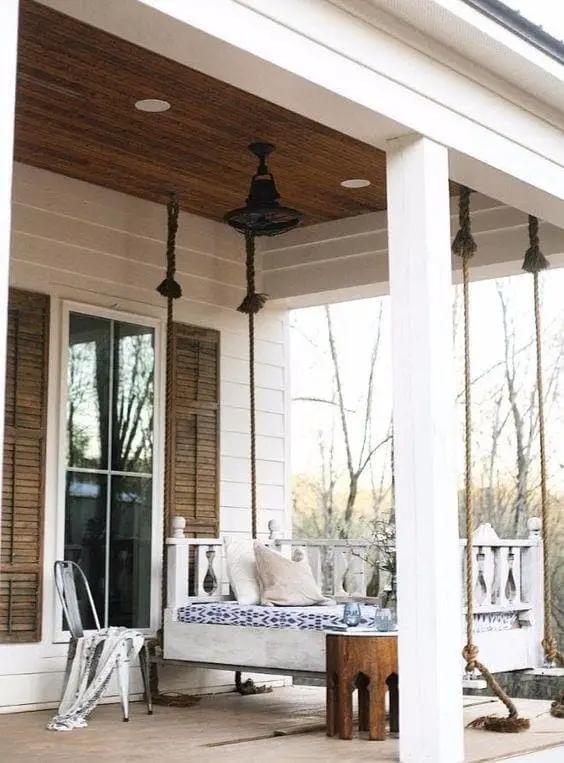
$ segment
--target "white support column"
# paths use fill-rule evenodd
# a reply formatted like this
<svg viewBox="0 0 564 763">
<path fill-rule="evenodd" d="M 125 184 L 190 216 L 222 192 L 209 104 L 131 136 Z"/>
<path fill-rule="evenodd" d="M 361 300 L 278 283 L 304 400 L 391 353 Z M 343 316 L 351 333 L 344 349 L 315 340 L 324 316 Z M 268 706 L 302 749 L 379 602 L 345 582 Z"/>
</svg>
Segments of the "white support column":
<svg viewBox="0 0 564 763">
<path fill-rule="evenodd" d="M 9 259 L 11 232 L 11 206 L 15 105 L 18 12 L 19 0 L 1 0 L 0 5 L 0 92 L 2 96 L 2 117 L 0 121 L 0 464 L 2 459 L 4 413 L 7 316 L 7 304 L 9 273 Z"/>
<path fill-rule="evenodd" d="M 461 676 L 460 580 L 456 477 L 454 453 L 454 410 L 451 264 L 447 149 L 419 135 L 389 141 L 387 148 L 387 190 L 392 339 L 394 418 L 395 488 L 397 537 L 400 704 L 400 762 L 405 763 L 459 763 L 464 760 Z"/>
</svg>

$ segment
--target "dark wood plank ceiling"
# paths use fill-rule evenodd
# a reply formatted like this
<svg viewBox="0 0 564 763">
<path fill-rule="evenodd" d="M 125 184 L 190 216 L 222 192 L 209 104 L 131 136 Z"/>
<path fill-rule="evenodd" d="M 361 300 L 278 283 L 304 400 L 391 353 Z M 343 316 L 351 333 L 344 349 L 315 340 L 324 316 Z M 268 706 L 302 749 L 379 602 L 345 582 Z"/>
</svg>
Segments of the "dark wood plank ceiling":
<svg viewBox="0 0 564 763">
<path fill-rule="evenodd" d="M 221 221 L 225 211 L 243 204 L 256 163 L 245 147 L 254 140 L 268 140 L 278 147 L 270 162 L 283 202 L 303 211 L 309 224 L 385 209 L 385 157 L 382 152 L 285 109 L 28 0 L 21 0 L 16 115 L 15 157 L 18 161 L 163 204 L 170 189 L 178 192 L 183 210 Z M 145 98 L 161 98 L 173 104 L 171 110 L 156 115 L 135 110 L 133 102 Z M 369 188 L 351 190 L 340 187 L 341 180 L 359 177 L 372 180 Z"/>
</svg>

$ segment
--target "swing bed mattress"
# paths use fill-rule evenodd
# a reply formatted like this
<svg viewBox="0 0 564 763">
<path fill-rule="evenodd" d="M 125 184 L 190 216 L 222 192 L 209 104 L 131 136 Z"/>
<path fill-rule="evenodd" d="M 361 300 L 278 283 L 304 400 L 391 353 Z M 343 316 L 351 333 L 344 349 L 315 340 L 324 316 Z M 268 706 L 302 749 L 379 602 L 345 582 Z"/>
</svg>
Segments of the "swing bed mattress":
<svg viewBox="0 0 564 763">
<path fill-rule="evenodd" d="M 177 610 L 177 621 L 188 623 L 199 623 L 220 625 L 308 630 L 322 630 L 341 625 L 343 621 L 343 605 L 319 606 L 281 606 L 243 605 L 236 602 L 216 602 L 212 603 L 194 603 Z M 361 605 L 361 625 L 368 628 L 374 620 L 375 607 L 370 605 Z"/>
<path fill-rule="evenodd" d="M 185 663 L 218 669 L 243 669 L 273 674 L 319 677 L 325 675 L 325 631 L 337 625 L 342 625 L 343 606 L 276 607 L 256 605 L 241 605 L 236 602 L 225 601 L 210 603 L 191 603 L 174 611 L 168 610 L 165 616 L 163 656 L 165 660 L 180 660 Z M 361 605 L 361 627 L 370 627 L 376 613 L 373 605 Z"/>
<path fill-rule="evenodd" d="M 271 607 L 255 605 L 239 605 L 236 601 L 223 601 L 218 602 L 192 602 L 181 608 L 165 610 L 163 658 L 168 661 L 178 661 L 185 665 L 223 670 L 244 670 L 248 672 L 299 676 L 319 679 L 325 676 L 326 649 L 325 640 L 326 631 L 342 622 L 343 606 Z M 475 618 L 475 633 L 480 652 L 488 666 L 496 672 L 529 668 L 535 666 L 535 651 L 533 647 L 534 628 L 520 626 L 518 610 L 506 611 L 480 615 Z M 374 606 L 361 604 L 361 625 L 365 628 L 370 626 L 374 616 Z"/>
</svg>

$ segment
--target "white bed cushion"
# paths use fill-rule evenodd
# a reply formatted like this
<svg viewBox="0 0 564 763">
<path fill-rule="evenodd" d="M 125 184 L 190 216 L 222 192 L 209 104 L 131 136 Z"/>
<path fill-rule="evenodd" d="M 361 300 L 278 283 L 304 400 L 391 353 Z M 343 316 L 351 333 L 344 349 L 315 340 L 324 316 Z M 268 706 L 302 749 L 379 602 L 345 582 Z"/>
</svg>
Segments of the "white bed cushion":
<svg viewBox="0 0 564 763">
<path fill-rule="evenodd" d="M 256 541 L 254 547 L 256 566 L 260 583 L 260 603 L 268 605 L 291 606 L 304 606 L 329 603 L 330 600 L 325 597 L 319 588 L 313 576 L 306 556 L 299 561 L 294 561 Z"/>
<path fill-rule="evenodd" d="M 228 578 L 237 602 L 244 605 L 260 604 L 260 588 L 252 539 L 229 536 L 225 536 L 224 545 Z"/>
</svg>

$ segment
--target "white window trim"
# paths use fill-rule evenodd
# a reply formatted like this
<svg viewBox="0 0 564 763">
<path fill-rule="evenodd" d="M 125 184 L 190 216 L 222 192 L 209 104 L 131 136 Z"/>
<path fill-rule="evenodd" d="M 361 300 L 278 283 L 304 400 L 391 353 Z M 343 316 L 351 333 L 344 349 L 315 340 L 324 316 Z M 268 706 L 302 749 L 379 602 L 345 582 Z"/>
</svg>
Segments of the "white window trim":
<svg viewBox="0 0 564 763">
<path fill-rule="evenodd" d="M 155 348 L 154 403 L 154 432 L 151 551 L 150 627 L 142 630 L 148 634 L 154 634 L 161 624 L 161 595 L 163 532 L 164 450 L 165 369 L 164 365 L 165 325 L 161 319 L 139 314 L 115 310 L 82 302 L 62 300 L 60 312 L 59 355 L 59 370 L 58 403 L 59 407 L 58 428 L 56 536 L 56 559 L 64 559 L 66 455 L 67 370 L 69 331 L 69 315 L 73 312 L 154 328 Z M 53 643 L 63 643 L 69 641 L 69 632 L 62 629 L 62 610 L 55 587 L 53 585 Z"/>
</svg>

